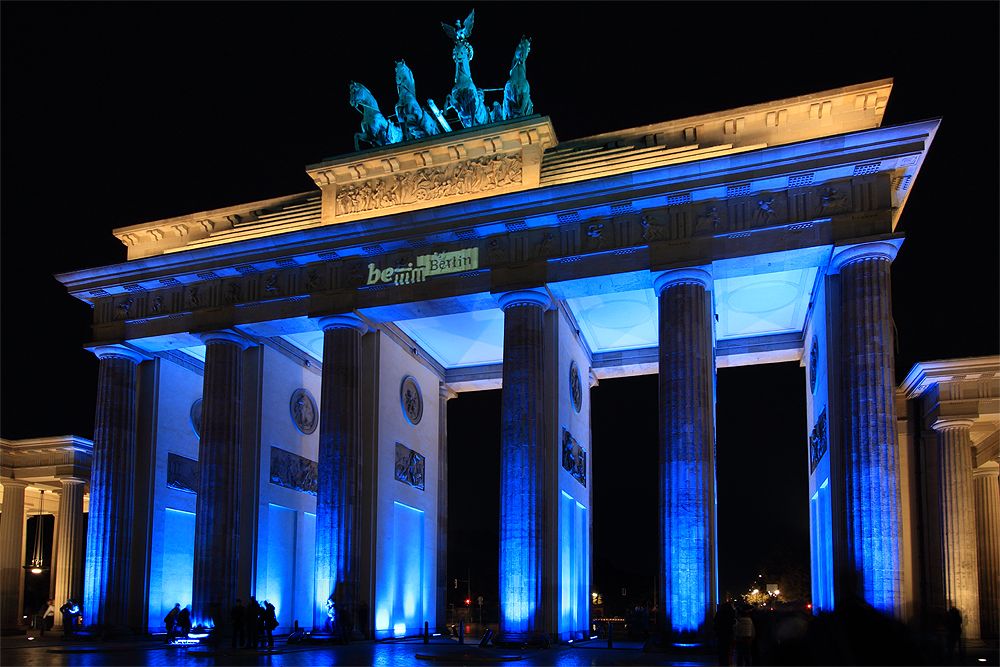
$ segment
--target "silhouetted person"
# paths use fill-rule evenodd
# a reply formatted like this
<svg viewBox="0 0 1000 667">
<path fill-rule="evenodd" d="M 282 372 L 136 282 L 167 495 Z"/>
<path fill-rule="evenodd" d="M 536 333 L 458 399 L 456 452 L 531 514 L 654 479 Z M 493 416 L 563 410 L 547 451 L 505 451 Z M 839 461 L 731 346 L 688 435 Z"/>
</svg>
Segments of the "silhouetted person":
<svg viewBox="0 0 1000 667">
<path fill-rule="evenodd" d="M 232 633 L 232 648 L 243 648 L 246 642 L 245 622 L 246 616 L 246 610 L 243 605 L 241 599 L 237 599 L 235 604 L 231 611 Z"/>
<path fill-rule="evenodd" d="M 956 648 L 959 647 L 961 637 L 963 620 L 961 613 L 955 606 L 951 606 L 947 612 L 945 624 L 946 630 L 947 654 L 948 662 L 952 664 L 956 663 Z"/>
<path fill-rule="evenodd" d="M 276 618 L 276 607 L 265 599 L 265 607 L 263 616 L 264 628 L 264 635 L 266 639 L 266 646 L 272 649 L 274 645 L 273 630 L 278 627 L 278 622 Z"/>
<path fill-rule="evenodd" d="M 41 636 L 44 636 L 45 631 L 51 629 L 54 624 L 55 611 L 54 600 L 49 598 L 39 611 L 40 621 L 39 628 Z"/>
<path fill-rule="evenodd" d="M 247 646 L 254 649 L 258 648 L 259 642 L 259 635 L 258 628 L 260 613 L 260 608 L 254 596 L 250 596 L 245 612 L 245 621 L 248 639 Z"/>
<path fill-rule="evenodd" d="M 735 665 L 752 665 L 752 658 L 751 660 L 755 631 L 754 624 L 747 609 L 742 609 L 736 621 L 734 632 L 736 655 Z"/>
<path fill-rule="evenodd" d="M 179 636 L 187 637 L 191 629 L 190 606 L 186 606 L 177 614 L 176 624 L 177 632 Z"/>
<path fill-rule="evenodd" d="M 714 629 L 717 639 L 719 664 L 723 666 L 729 666 L 731 658 L 736 618 L 735 610 L 730 600 L 727 599 L 720 604 L 714 618 Z"/>
<path fill-rule="evenodd" d="M 64 636 L 68 637 L 75 632 L 78 618 L 81 612 L 79 605 L 70 597 L 60 608 L 60 611 L 63 615 L 63 626 Z"/>
<path fill-rule="evenodd" d="M 174 607 L 168 613 L 164 619 L 167 635 L 167 641 L 168 643 L 174 639 L 176 635 L 175 630 L 177 619 L 181 610 L 179 603 L 175 603 Z"/>
</svg>

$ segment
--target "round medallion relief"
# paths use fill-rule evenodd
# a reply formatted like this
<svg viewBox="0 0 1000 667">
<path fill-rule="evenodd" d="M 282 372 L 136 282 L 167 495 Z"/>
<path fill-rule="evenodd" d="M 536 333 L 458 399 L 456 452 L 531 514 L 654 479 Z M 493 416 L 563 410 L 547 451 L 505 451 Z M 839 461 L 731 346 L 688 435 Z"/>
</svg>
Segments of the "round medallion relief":
<svg viewBox="0 0 1000 667">
<path fill-rule="evenodd" d="M 318 425 L 318 412 L 315 400 L 307 389 L 303 388 L 299 388 L 292 393 L 289 405 L 291 418 L 297 429 L 304 434 L 308 435 L 314 433 Z"/>
<path fill-rule="evenodd" d="M 569 377 L 569 381 L 571 401 L 575 411 L 579 413 L 582 407 L 582 384 L 578 365 L 575 360 L 571 362 Z"/>
<path fill-rule="evenodd" d="M 193 402 L 190 408 L 189 414 L 191 426 L 197 436 L 200 437 L 202 414 L 203 399 L 199 398 Z"/>
<path fill-rule="evenodd" d="M 810 389 L 812 393 L 815 393 L 817 378 L 818 352 L 818 339 L 814 334 L 812 341 L 809 356 L 809 375 Z"/>
<path fill-rule="evenodd" d="M 419 386 L 416 380 L 413 376 L 405 376 L 402 382 L 400 390 L 400 395 L 401 407 L 404 415 L 411 424 L 416 425 L 421 421 L 423 409 L 423 401 Z"/>
</svg>

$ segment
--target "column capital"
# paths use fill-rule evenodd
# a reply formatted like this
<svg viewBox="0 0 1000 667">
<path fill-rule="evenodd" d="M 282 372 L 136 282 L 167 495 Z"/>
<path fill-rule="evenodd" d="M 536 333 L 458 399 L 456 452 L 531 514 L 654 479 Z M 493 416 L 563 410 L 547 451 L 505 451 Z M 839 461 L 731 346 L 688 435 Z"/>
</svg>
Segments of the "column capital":
<svg viewBox="0 0 1000 667">
<path fill-rule="evenodd" d="M 884 259 L 892 263 L 903 240 L 894 240 L 890 241 L 876 241 L 834 248 L 833 254 L 829 267 L 829 273 L 834 274 L 839 273 L 847 264 L 866 259 Z"/>
<path fill-rule="evenodd" d="M 713 278 L 710 265 L 695 267 L 689 267 L 658 272 L 652 272 L 654 293 L 658 296 L 668 287 L 677 284 L 695 284 L 703 286 L 707 290 L 712 290 Z"/>
<path fill-rule="evenodd" d="M 533 288 L 514 290 L 506 292 L 498 293 L 494 295 L 498 302 L 502 310 L 517 306 L 530 305 L 540 306 L 544 310 L 549 309 L 552 305 L 552 299 L 548 292 L 543 286 L 539 288 Z"/>
<path fill-rule="evenodd" d="M 244 350 L 254 345 L 254 342 L 243 336 L 232 331 L 224 330 L 216 330 L 218 331 L 198 332 L 191 332 L 196 338 L 205 345 L 215 342 L 222 342 L 239 345 Z"/>
<path fill-rule="evenodd" d="M 972 474 L 974 478 L 981 477 L 992 477 L 996 478 L 1000 477 L 1000 464 L 994 461 L 988 461 L 973 469 Z"/>
<path fill-rule="evenodd" d="M 56 477 L 61 483 L 63 487 L 68 486 L 81 484 L 85 484 L 89 481 L 85 478 L 71 475 L 57 475 Z"/>
<path fill-rule="evenodd" d="M 125 359 L 137 364 L 149 359 L 149 357 L 134 349 L 121 344 L 112 344 L 108 345 L 99 345 L 85 348 L 94 354 L 100 360 L 111 358 L 120 358 Z"/>
<path fill-rule="evenodd" d="M 939 417 L 931 424 L 931 428 L 938 432 L 955 429 L 968 429 L 972 427 L 974 423 L 974 419 L 967 417 Z"/>
<path fill-rule="evenodd" d="M 354 329 L 363 335 L 368 332 L 369 328 L 367 324 L 358 316 L 352 313 L 345 313 L 343 314 L 332 315 L 313 318 L 320 330 L 325 331 L 333 329 Z"/>
<path fill-rule="evenodd" d="M 447 401 L 457 397 L 457 393 L 453 390 L 445 383 L 441 382 L 439 385 L 439 396 L 442 400 Z"/>
<path fill-rule="evenodd" d="M 0 477 L 0 486 L 7 488 L 25 488 L 30 484 L 26 481 L 12 478 Z"/>
</svg>

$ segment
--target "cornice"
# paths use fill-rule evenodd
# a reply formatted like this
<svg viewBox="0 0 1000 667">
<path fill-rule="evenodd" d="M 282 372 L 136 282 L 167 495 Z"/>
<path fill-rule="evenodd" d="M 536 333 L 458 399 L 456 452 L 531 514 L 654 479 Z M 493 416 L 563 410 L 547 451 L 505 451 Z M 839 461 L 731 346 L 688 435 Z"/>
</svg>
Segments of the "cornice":
<svg viewBox="0 0 1000 667">
<path fill-rule="evenodd" d="M 908 399 L 918 398 L 935 385 L 939 383 L 1000 377 L 1000 355 L 983 356 L 921 362 L 915 363 L 898 389 Z"/>
</svg>

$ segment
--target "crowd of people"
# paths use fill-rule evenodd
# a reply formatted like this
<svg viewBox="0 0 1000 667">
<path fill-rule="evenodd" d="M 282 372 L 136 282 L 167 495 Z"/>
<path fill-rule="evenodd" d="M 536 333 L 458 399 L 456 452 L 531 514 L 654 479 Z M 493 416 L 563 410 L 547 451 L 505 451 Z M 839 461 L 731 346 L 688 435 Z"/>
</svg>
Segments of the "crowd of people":
<svg viewBox="0 0 1000 667">
<path fill-rule="evenodd" d="M 238 599 L 230 612 L 229 621 L 232 648 L 274 648 L 273 632 L 279 625 L 276 614 L 276 607 L 266 599 L 261 604 L 252 595 L 247 604 L 243 604 L 242 599 Z M 182 608 L 178 602 L 164 619 L 168 643 L 178 638 L 187 637 L 192 629 L 189 606 Z"/>
<path fill-rule="evenodd" d="M 235 606 L 231 610 L 230 619 L 232 626 L 231 644 L 233 648 L 274 648 L 273 632 L 278 626 L 275 606 L 266 599 L 261 605 L 252 595 L 245 607 L 241 599 L 237 599 Z"/>
</svg>

